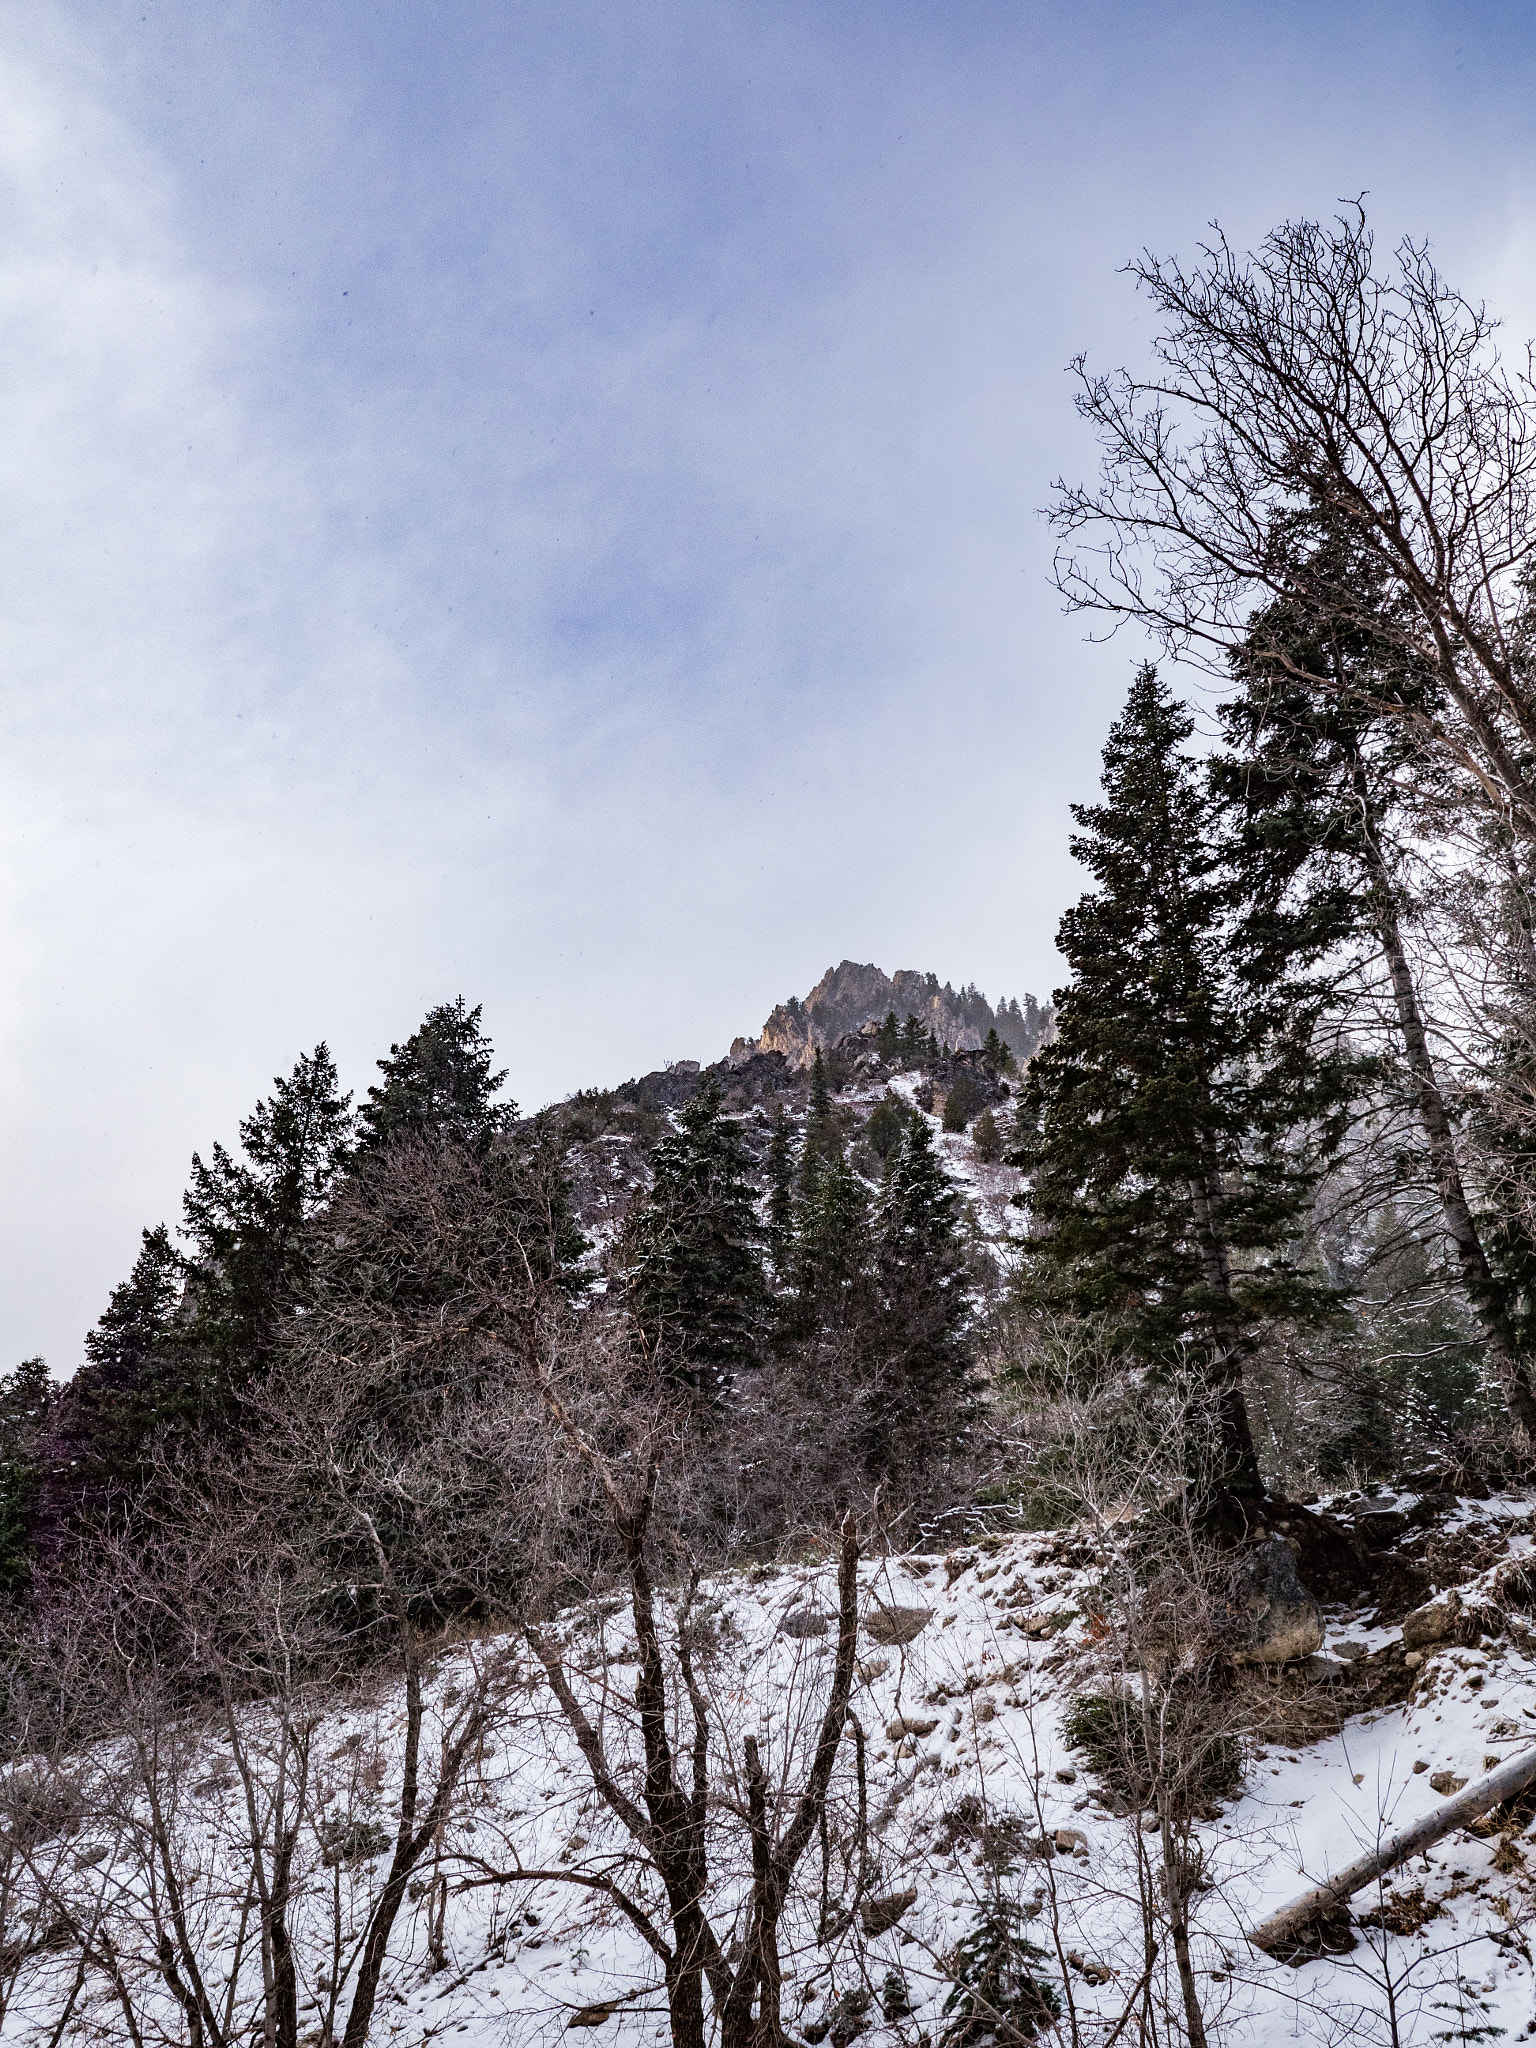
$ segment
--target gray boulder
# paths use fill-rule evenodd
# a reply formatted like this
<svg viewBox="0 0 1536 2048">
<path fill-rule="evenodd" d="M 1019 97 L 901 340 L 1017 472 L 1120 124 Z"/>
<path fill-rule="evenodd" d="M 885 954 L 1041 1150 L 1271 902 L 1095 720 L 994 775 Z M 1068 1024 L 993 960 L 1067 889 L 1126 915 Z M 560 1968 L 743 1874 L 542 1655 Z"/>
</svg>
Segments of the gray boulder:
<svg viewBox="0 0 1536 2048">
<path fill-rule="evenodd" d="M 1300 1579 L 1293 1552 L 1283 1537 L 1273 1536 L 1250 1552 L 1238 1567 L 1236 1594 L 1237 1618 L 1246 1620 L 1247 1641 L 1233 1652 L 1232 1662 L 1243 1665 L 1281 1664 L 1309 1657 L 1319 1650 L 1325 1636 L 1319 1603 Z"/>
</svg>

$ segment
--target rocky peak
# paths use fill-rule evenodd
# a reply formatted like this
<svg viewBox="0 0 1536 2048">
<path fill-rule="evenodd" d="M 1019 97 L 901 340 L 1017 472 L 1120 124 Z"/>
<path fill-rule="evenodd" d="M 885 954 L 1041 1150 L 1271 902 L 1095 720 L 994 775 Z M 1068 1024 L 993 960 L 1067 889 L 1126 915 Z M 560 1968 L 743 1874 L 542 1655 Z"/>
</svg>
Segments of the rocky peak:
<svg viewBox="0 0 1536 2048">
<path fill-rule="evenodd" d="M 776 1006 L 755 1039 L 736 1039 L 731 1050 L 732 1063 L 739 1063 L 757 1052 L 778 1052 L 794 1067 L 809 1065 L 818 1047 L 826 1048 L 869 1025 L 878 1025 L 892 1010 L 902 1024 L 910 1013 L 942 1043 L 956 1049 L 979 1049 L 992 1028 L 1019 1058 L 1028 1058 L 1049 1036 L 1053 1018 L 1048 1005 L 1043 1010 L 1032 995 L 993 1007 L 973 983 L 957 991 L 932 974 L 904 968 L 889 976 L 874 965 L 845 960 L 825 973 L 803 1001 L 795 996 Z"/>
</svg>

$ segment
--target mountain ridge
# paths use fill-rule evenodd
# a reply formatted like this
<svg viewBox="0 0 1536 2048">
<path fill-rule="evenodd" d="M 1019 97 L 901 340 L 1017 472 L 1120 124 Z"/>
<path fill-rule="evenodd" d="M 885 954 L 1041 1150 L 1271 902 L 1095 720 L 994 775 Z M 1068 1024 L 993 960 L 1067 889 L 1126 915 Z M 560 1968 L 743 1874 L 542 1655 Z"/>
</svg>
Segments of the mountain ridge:
<svg viewBox="0 0 1536 2048">
<path fill-rule="evenodd" d="M 1017 1058 L 1028 1059 L 1050 1037 L 1055 1016 L 1049 1004 L 1042 1007 L 1031 994 L 992 1005 L 973 982 L 957 991 L 931 973 L 904 968 L 889 976 L 874 964 L 845 960 L 827 970 L 803 1000 L 793 996 L 775 1006 L 756 1037 L 734 1039 L 729 1058 L 738 1064 L 757 1053 L 780 1052 L 793 1067 L 810 1065 L 816 1052 L 894 1012 L 900 1023 L 910 1015 L 941 1044 L 960 1050 L 976 1050 L 992 1029 Z"/>
</svg>

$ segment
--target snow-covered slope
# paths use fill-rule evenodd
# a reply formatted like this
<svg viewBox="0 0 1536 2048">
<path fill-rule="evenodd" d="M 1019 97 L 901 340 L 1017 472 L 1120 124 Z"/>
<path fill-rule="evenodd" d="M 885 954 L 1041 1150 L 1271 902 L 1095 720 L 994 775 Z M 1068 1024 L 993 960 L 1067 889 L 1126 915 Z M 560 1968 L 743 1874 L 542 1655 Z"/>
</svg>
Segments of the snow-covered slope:
<svg viewBox="0 0 1536 2048">
<path fill-rule="evenodd" d="M 1004 1861 L 1064 2008 L 1064 2039 L 1107 2041 L 1144 1971 L 1135 1815 L 1116 1815 L 1062 1738 L 1061 1719 L 1092 1624 L 1080 1601 L 1095 1572 L 1087 1546 L 1070 1534 L 990 1536 L 948 1556 L 867 1560 L 859 1571 L 864 1624 L 854 1710 L 867 1737 L 870 1897 L 917 1896 L 884 1933 L 837 1925 L 854 1852 L 855 1749 L 845 1741 L 836 1784 L 824 1907 L 820 1850 L 813 1841 L 785 1933 L 785 2022 L 792 2037 L 818 2039 L 836 1999 L 870 1994 L 860 2033 L 871 2044 L 940 2039 L 949 1958 Z M 1399 1632 L 1338 1611 L 1313 1672 L 1273 1679 L 1277 1709 L 1307 1693 L 1313 1722 L 1335 1712 L 1334 1731 L 1305 1747 L 1262 1738 L 1248 1748 L 1244 1789 L 1201 1827 L 1209 1887 L 1200 1898 L 1194 1956 L 1213 2038 L 1248 2042 L 1476 2039 L 1476 2026 L 1523 2033 L 1536 2012 L 1528 1945 L 1533 1889 L 1518 1819 L 1498 1833 L 1456 1835 L 1386 1883 L 1386 1899 L 1356 1898 L 1356 1917 L 1378 1912 L 1351 1952 L 1291 1967 L 1251 1951 L 1243 1928 L 1439 1798 L 1436 1777 L 1469 1777 L 1536 1740 L 1536 1641 L 1519 1622 L 1477 1649 L 1443 1646 L 1418 1667 L 1407 1703 L 1374 1706 L 1371 1677 L 1396 1663 L 1402 1690 Z M 522 1706 L 487 1744 L 428 1875 L 447 1880 L 443 1967 L 428 1956 L 434 1887 L 420 1883 L 400 1921 L 372 2040 L 408 2044 L 452 2038 L 470 2048 L 599 2027 L 609 2048 L 662 2040 L 668 2028 L 655 1957 L 609 1899 L 577 1884 L 516 1879 L 517 1867 L 611 1873 L 648 1895 L 544 1685 L 530 1678 Z M 711 1910 L 728 1924 L 736 1870 L 729 1767 L 752 1732 L 790 1795 L 832 1668 L 833 1564 L 815 1560 L 700 1587 L 713 1647 L 705 1668 L 720 1786 L 721 1882 Z M 626 1610 L 611 1603 L 564 1617 L 569 1667 L 616 1755 L 628 1744 L 634 1646 Z M 335 1970 L 329 1888 L 347 1887 L 341 1923 L 355 1926 L 378 1884 L 378 1858 L 321 1870 L 299 1957 L 306 2038 L 314 2039 Z M 49 2039 L 76 1967 L 64 1944 L 28 1957 L 0 2035 L 7 2042 Z M 1443 1527 L 1476 1527 L 1499 1558 L 1462 1591 L 1469 1608 L 1493 1596 L 1500 1572 L 1532 1552 L 1530 1499 L 1457 1505 Z M 240 1788 L 214 1767 L 195 1807 L 213 1941 L 239 1905 L 215 1881 L 219 1859 L 239 1836 Z M 333 1714 L 318 1737 L 327 1759 L 368 1758 L 382 1794 L 398 1766 L 399 1700 Z M 68 1852 L 103 1898 L 142 1881 L 129 1864 L 73 1838 Z M 76 2011 L 97 2039 L 126 2039 L 104 1988 L 93 1980 Z M 465 1660 L 497 1649 L 484 1643 L 445 1653 L 432 1685 L 439 1704 L 463 1683 Z M 890 1610 L 906 1611 L 912 1639 L 891 1643 Z M 911 2008 L 886 2021 L 881 2000 Z"/>
</svg>

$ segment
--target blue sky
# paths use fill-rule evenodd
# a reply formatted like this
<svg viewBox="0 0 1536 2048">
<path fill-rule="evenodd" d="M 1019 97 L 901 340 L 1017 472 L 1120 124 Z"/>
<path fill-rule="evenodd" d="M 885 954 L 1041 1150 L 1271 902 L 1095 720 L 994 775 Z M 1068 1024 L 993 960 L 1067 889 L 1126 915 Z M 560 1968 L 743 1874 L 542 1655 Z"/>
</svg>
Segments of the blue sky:
<svg viewBox="0 0 1536 2048">
<path fill-rule="evenodd" d="M 298 1052 L 327 1036 L 352 1087 L 432 1003 L 462 991 L 484 1011 L 523 1105 L 724 1046 L 843 955 L 1044 996 L 1058 974 L 1051 933 L 1079 884 L 1066 853 L 1067 803 L 1093 794 L 1099 746 L 1140 647 L 1089 647 L 1048 589 L 1042 505 L 1055 475 L 1092 467 L 1064 363 L 1137 357 L 1148 330 L 1118 267 L 1141 246 L 1189 252 L 1214 216 L 1240 241 L 1364 191 L 1382 235 L 1428 234 L 1450 275 L 1531 332 L 1536 18 L 1529 7 L 969 5 L 366 4 L 0 3 L 0 1151 L 0 1368 L 40 1348 L 65 1371 L 147 1223 L 175 1216 L 189 1152 L 223 1135 Z"/>
</svg>

